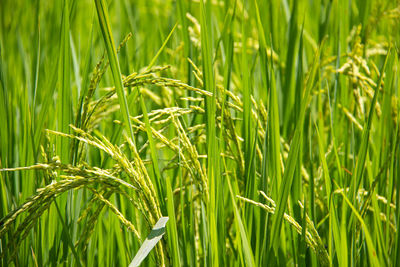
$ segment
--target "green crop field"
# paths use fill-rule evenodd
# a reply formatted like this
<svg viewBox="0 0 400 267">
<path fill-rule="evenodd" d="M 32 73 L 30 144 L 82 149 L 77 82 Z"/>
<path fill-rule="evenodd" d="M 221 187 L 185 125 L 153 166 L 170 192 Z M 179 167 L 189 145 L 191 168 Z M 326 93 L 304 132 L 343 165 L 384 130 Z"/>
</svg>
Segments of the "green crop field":
<svg viewBox="0 0 400 267">
<path fill-rule="evenodd" d="M 0 0 L 0 266 L 345 266 L 400 266 L 400 0 L 93 0 Z"/>
</svg>

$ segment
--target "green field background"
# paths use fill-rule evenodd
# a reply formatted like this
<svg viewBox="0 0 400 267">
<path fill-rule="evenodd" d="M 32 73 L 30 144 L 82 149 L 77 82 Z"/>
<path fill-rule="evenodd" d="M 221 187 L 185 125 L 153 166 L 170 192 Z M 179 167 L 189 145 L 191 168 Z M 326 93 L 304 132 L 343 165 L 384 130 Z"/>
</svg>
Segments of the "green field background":
<svg viewBox="0 0 400 267">
<path fill-rule="evenodd" d="M 128 266 L 158 220 L 164 216 L 169 218 L 162 238 L 142 262 L 142 266 L 400 266 L 400 139 L 399 88 L 400 2 L 396 0 L 174 0 L 92 0 L 0 0 L 0 266 Z"/>
</svg>

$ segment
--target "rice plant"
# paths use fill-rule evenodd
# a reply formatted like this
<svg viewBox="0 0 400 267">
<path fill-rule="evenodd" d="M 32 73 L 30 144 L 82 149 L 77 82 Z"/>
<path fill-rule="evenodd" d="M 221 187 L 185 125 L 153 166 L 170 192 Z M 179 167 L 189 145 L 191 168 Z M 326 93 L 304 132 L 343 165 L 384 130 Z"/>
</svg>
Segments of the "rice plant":
<svg viewBox="0 0 400 267">
<path fill-rule="evenodd" d="M 301 0 L 275 0 L 109 1 L 105 0 L 0 1 L 0 185 L 0 266 L 400 266 L 400 176 L 399 81 L 400 2 L 396 0 Z"/>
</svg>

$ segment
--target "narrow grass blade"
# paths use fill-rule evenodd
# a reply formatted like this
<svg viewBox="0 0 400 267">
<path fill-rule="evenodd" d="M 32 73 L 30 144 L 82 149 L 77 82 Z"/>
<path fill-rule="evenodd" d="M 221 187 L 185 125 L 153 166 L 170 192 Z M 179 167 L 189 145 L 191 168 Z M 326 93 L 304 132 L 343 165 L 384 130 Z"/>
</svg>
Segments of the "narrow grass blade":
<svg viewBox="0 0 400 267">
<path fill-rule="evenodd" d="M 147 67 L 147 70 L 150 70 L 154 65 L 157 59 L 161 53 L 164 49 L 166 45 L 170 39 L 175 30 L 178 25 L 178 23 L 176 23 L 168 35 L 160 48 Z"/>
<path fill-rule="evenodd" d="M 314 81 L 316 70 L 319 63 L 320 48 L 316 53 L 312 69 L 306 85 L 305 93 L 304 93 L 301 106 L 301 111 L 298 120 L 293 140 L 290 149 L 285 168 L 284 177 L 283 175 L 282 183 L 279 189 L 279 193 L 277 201 L 277 209 L 276 216 L 273 217 L 272 228 L 271 232 L 272 236 L 270 246 L 271 249 L 273 247 L 278 248 L 278 237 L 280 233 L 282 224 L 283 217 L 291 187 L 297 163 L 298 163 L 297 159 L 300 148 L 300 143 L 302 139 L 302 134 L 305 115 L 306 110 L 308 105 L 309 98 Z"/>
<path fill-rule="evenodd" d="M 230 196 L 232 202 L 235 219 L 235 226 L 240 235 L 241 242 L 238 243 L 239 249 L 243 249 L 243 254 L 245 261 L 245 265 L 250 267 L 255 266 L 254 259 L 254 258 L 245 228 L 240 215 L 240 212 L 235 201 L 235 198 L 230 180 L 228 176 L 227 180 Z M 226 169 L 226 165 L 224 161 L 225 170 Z"/>
<path fill-rule="evenodd" d="M 322 166 L 326 192 L 327 196 L 327 205 L 329 208 L 329 228 L 333 234 L 333 238 L 338 256 L 338 261 L 341 266 L 347 266 L 347 254 L 343 255 L 342 250 L 342 246 L 340 234 L 340 230 L 339 228 L 334 199 L 332 197 L 333 193 L 332 188 L 331 178 L 329 174 L 329 171 L 325 156 L 324 144 L 319 133 L 317 126 L 315 126 L 317 131 L 320 159 Z M 330 249 L 330 259 L 332 262 L 332 249 Z M 330 248 L 331 238 L 329 238 L 329 246 Z M 328 235 L 331 236 L 331 234 Z"/>
<path fill-rule="evenodd" d="M 340 191 L 341 196 L 342 195 L 344 199 L 351 209 L 353 213 L 361 224 L 362 228 L 364 232 L 367 245 L 369 251 L 368 255 L 371 262 L 373 266 L 380 266 L 380 263 L 377 257 L 377 253 L 372 240 L 370 233 L 366 224 L 363 219 L 358 212 L 351 202 L 343 192 L 344 191 Z M 339 188 L 338 184 L 333 180 L 333 181 L 338 188 Z"/>
<path fill-rule="evenodd" d="M 59 95 L 58 102 L 59 111 L 58 109 L 58 129 L 62 132 L 69 133 L 69 127 L 71 116 L 71 96 L 70 73 L 70 62 L 71 58 L 70 41 L 70 26 L 69 19 L 70 15 L 69 6 L 69 0 L 64 0 L 64 4 L 62 25 L 61 46 L 60 52 L 61 54 L 60 75 L 61 85 L 58 91 Z M 64 138 L 59 138 L 59 151 L 61 158 L 62 162 L 67 162 L 69 159 L 69 140 Z"/>
<path fill-rule="evenodd" d="M 207 147 L 207 173 L 209 189 L 209 197 L 207 205 L 209 236 L 207 236 L 208 240 L 208 246 L 210 246 L 210 264 L 217 266 L 224 263 L 220 261 L 225 257 L 221 257 L 223 254 L 219 245 L 219 233 L 217 228 L 218 222 L 218 202 L 218 183 L 217 179 L 219 179 L 219 150 L 216 135 L 216 94 L 213 64 L 213 56 L 211 17 L 212 6 L 210 1 L 205 2 L 202 0 L 200 4 L 200 14 L 201 18 L 200 22 L 201 28 L 201 50 L 203 63 L 204 89 L 212 93 L 212 97 L 205 97 L 206 107 L 206 117 Z"/>
<path fill-rule="evenodd" d="M 112 34 L 108 16 L 108 9 L 104 0 L 95 0 L 96 8 L 98 16 L 99 22 L 110 63 L 113 78 L 119 101 L 122 111 L 124 120 L 131 139 L 133 143 L 135 143 L 134 134 L 132 128 L 127 101 L 124 90 L 119 62 L 117 56 L 116 50 Z"/>
<path fill-rule="evenodd" d="M 179 249 L 179 242 L 177 228 L 176 218 L 172 188 L 170 180 L 170 177 L 167 177 L 166 180 L 167 202 L 166 207 L 167 205 L 168 217 L 169 219 L 170 217 L 170 224 L 169 222 L 170 230 L 169 239 L 170 239 L 172 250 L 172 257 L 173 265 L 176 266 L 181 266 L 180 256 Z"/>
</svg>

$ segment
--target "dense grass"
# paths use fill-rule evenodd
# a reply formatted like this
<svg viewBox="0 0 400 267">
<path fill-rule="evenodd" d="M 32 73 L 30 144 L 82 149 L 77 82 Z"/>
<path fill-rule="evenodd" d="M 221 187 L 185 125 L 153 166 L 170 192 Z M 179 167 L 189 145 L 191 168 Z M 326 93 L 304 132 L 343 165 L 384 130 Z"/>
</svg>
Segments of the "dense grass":
<svg viewBox="0 0 400 267">
<path fill-rule="evenodd" d="M 358 0 L 182 1 L 116 1 L 96 0 L 24 1 L 0 1 L 0 204 L 0 266 L 128 266 L 160 217 L 168 216 L 165 234 L 143 262 L 142 266 L 329 266 L 400 266 L 400 144 L 399 81 L 400 2 L 396 0 Z"/>
</svg>

